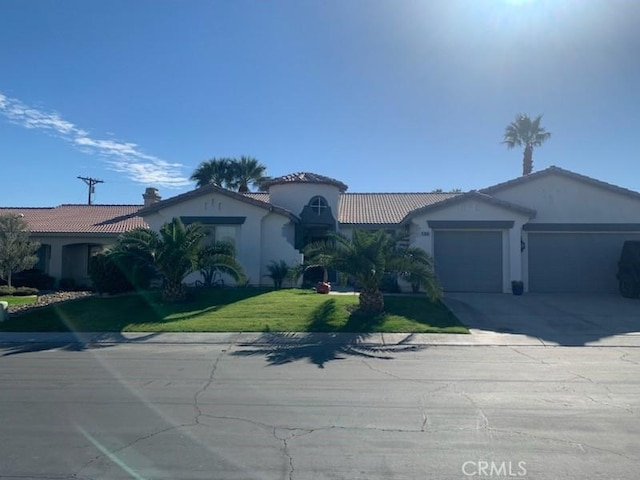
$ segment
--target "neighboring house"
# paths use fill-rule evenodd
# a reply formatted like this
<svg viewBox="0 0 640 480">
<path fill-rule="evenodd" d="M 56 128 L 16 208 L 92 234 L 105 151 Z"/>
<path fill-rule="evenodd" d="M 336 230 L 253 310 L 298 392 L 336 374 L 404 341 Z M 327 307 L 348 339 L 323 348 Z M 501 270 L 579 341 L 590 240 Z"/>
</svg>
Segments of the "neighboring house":
<svg viewBox="0 0 640 480">
<path fill-rule="evenodd" d="M 332 230 L 349 235 L 354 228 L 382 229 L 407 233 L 409 244 L 421 247 L 434 256 L 437 271 L 445 291 L 510 292 L 512 280 L 523 280 L 528 292 L 615 292 L 618 285 L 615 276 L 618 257 L 624 240 L 640 238 L 640 194 L 556 167 L 550 168 L 481 190 L 463 193 L 346 193 L 347 186 L 340 181 L 312 173 L 298 173 L 270 180 L 265 186 L 267 193 L 239 194 L 210 185 L 161 201 L 154 189 L 147 189 L 144 206 L 64 206 L 48 209 L 0 209 L 24 214 L 36 240 L 50 247 L 41 257 L 40 267 L 55 277 L 86 278 L 86 264 L 90 254 L 114 242 L 118 234 L 131 228 L 146 225 L 155 230 L 174 217 L 180 217 L 185 223 L 200 222 L 212 233 L 211 238 L 234 242 L 238 256 L 252 284 L 269 284 L 266 267 L 272 260 L 284 260 L 291 264 L 302 261 L 301 250 L 307 243 L 324 238 Z"/>
</svg>

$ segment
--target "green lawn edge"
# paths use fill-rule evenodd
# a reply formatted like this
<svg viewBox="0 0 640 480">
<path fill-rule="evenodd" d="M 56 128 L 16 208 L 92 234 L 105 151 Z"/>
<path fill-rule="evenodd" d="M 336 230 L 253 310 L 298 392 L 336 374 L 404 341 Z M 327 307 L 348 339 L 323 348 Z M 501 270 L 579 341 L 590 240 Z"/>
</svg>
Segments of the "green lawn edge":
<svg viewBox="0 0 640 480">
<path fill-rule="evenodd" d="M 358 299 L 357 295 L 321 295 L 308 290 L 292 289 L 274 290 L 254 288 L 229 288 L 225 289 L 194 289 L 186 303 L 162 303 L 157 291 L 114 296 L 96 296 L 54 305 L 15 316 L 0 324 L 0 331 L 9 332 L 208 332 L 298 332 L 403 333 L 470 333 L 442 302 L 431 302 L 423 295 L 385 296 L 385 314 L 377 316 L 362 315 L 357 311 Z"/>
</svg>

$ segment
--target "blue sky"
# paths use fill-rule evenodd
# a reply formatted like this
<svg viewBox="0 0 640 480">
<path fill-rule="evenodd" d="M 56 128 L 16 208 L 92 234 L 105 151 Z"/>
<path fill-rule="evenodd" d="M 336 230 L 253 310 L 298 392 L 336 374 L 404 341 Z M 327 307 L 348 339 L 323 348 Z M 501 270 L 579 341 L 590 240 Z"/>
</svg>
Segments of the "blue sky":
<svg viewBox="0 0 640 480">
<path fill-rule="evenodd" d="M 534 171 L 554 165 L 640 191 L 636 134 L 640 131 L 640 2 L 612 0 L 302 0 L 280 1 L 111 0 L 107 1 L 1 0 L 0 5 L 0 159 L 3 173 L 0 206 L 44 206 L 86 202 L 87 187 L 77 176 L 95 177 L 105 181 L 96 187 L 94 203 L 137 205 L 146 186 L 156 186 L 164 199 L 194 188 L 188 178 L 200 161 L 213 157 L 251 155 L 265 164 L 271 177 L 306 170 L 338 178 L 354 192 L 430 191 L 436 188 L 474 190 L 516 177 L 521 174 L 521 152 L 501 145 L 504 128 L 519 113 L 544 114 L 543 124 L 553 137 L 534 153 Z"/>
</svg>

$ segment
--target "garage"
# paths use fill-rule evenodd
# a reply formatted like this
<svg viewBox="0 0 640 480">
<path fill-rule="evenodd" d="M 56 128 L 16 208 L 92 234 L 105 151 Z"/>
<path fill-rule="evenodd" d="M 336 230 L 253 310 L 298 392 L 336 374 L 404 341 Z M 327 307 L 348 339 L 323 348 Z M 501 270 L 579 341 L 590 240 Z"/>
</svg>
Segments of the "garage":
<svg viewBox="0 0 640 480">
<path fill-rule="evenodd" d="M 434 230 L 434 248 L 435 270 L 444 290 L 450 292 L 503 292 L 503 248 L 502 231 L 440 230 Z"/>
<path fill-rule="evenodd" d="M 529 232 L 527 245 L 528 253 L 529 291 L 534 292 L 555 293 L 614 293 L 619 290 L 616 277 L 617 265 L 624 240 L 640 240 L 640 232 Z"/>
</svg>

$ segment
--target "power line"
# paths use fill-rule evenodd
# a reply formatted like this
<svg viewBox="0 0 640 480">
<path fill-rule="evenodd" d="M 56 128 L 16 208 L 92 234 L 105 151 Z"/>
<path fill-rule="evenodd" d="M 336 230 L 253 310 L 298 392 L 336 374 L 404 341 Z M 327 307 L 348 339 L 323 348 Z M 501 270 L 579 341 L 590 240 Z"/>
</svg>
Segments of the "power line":
<svg viewBox="0 0 640 480">
<path fill-rule="evenodd" d="M 76 178 L 83 180 L 88 186 L 88 205 L 92 205 L 92 195 L 95 191 L 95 185 L 99 183 L 104 183 L 104 181 L 102 180 L 97 179 L 89 177 L 83 177 L 79 176 Z"/>
</svg>

